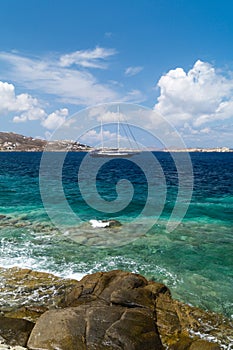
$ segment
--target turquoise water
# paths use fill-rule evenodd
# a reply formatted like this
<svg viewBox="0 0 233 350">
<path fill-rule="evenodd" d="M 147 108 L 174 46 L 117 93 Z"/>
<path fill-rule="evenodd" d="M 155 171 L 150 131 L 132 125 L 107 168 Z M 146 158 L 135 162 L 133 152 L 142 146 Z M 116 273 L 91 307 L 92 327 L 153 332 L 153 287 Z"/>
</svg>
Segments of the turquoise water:
<svg viewBox="0 0 233 350">
<path fill-rule="evenodd" d="M 155 153 L 154 155 L 161 166 L 165 179 L 165 183 L 160 181 L 160 177 L 154 174 L 158 195 L 157 201 L 159 205 L 166 186 L 166 201 L 156 223 L 152 214 L 142 219 L 151 226 L 149 232 L 144 232 L 144 226 L 133 221 L 141 212 L 147 200 L 148 186 L 146 177 L 138 166 L 134 166 L 130 160 L 116 160 L 105 163 L 97 175 L 96 187 L 102 197 L 110 202 L 117 198 L 116 185 L 121 178 L 127 178 L 134 186 L 134 192 L 131 202 L 125 209 L 113 214 L 107 214 L 92 208 L 84 201 L 80 192 L 78 176 L 77 175 L 84 153 L 69 153 L 63 166 L 62 181 L 65 196 L 72 212 L 79 218 L 76 222 L 62 206 L 55 176 L 56 172 L 51 171 L 46 190 L 53 200 L 51 203 L 55 217 L 63 224 L 59 227 L 50 218 L 44 208 L 41 198 L 39 184 L 40 153 L 0 153 L 0 215 L 6 215 L 0 219 L 0 265 L 7 267 L 16 265 L 51 272 L 66 277 L 79 277 L 84 274 L 102 270 L 121 269 L 140 273 L 151 279 L 165 283 L 171 290 L 174 297 L 196 306 L 222 313 L 233 318 L 233 185 L 233 153 L 223 154 L 215 153 L 191 154 L 194 176 L 194 186 L 192 199 L 188 211 L 179 226 L 170 233 L 166 226 L 176 199 L 179 181 L 175 165 L 168 153 Z M 110 219 L 117 219 L 124 225 L 118 230 L 93 229 L 89 223 L 89 219 Z M 90 184 L 90 174 L 85 174 L 86 188 L 91 190 L 87 194 L 92 198 L 93 194 Z M 50 162 L 49 168 L 56 168 L 56 162 Z M 119 245 L 113 240 L 119 235 Z"/>
</svg>

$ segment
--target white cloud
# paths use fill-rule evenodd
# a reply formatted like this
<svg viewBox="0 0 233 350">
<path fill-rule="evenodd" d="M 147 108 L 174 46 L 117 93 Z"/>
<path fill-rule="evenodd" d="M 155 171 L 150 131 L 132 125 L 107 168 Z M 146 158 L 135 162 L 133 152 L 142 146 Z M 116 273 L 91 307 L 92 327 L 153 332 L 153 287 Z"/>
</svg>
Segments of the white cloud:
<svg viewBox="0 0 233 350">
<path fill-rule="evenodd" d="M 199 133 L 203 135 L 210 135 L 213 128 L 216 123 L 226 121 L 233 117 L 233 81 L 232 77 L 224 75 L 216 70 L 211 64 L 198 60 L 190 70 L 186 73 L 182 68 L 178 68 L 171 70 L 160 78 L 158 85 L 160 89 L 160 95 L 154 109 L 168 119 L 171 123 L 179 128 L 184 127 L 185 133 L 189 130 L 190 134 Z"/>
<path fill-rule="evenodd" d="M 16 116 L 13 118 L 13 122 L 16 123 L 21 123 L 22 121 L 22 123 L 27 121 L 28 120 L 26 115 L 19 115 L 21 116 Z"/>
<path fill-rule="evenodd" d="M 182 124 L 186 121 L 190 121 L 197 125 L 201 125 L 211 120 L 220 118 L 222 119 L 229 118 L 231 114 L 229 110 L 229 104 L 232 104 L 233 98 L 233 79 L 228 79 L 222 75 L 217 73 L 213 66 L 207 63 L 198 60 L 193 67 L 187 74 L 182 68 L 176 68 L 175 70 L 171 70 L 166 74 L 161 77 L 158 83 L 161 92 L 159 97 L 158 102 L 155 106 L 155 110 L 159 112 L 165 116 L 175 124 L 178 125 Z"/>
<path fill-rule="evenodd" d="M 8 82 L 4 82 L 0 81 L 0 113 L 19 111 L 26 111 L 30 109 L 35 108 L 38 104 L 38 103 L 37 99 L 33 98 L 28 94 L 22 94 L 16 95 L 15 92 L 15 88 L 13 84 L 9 84 Z"/>
<path fill-rule="evenodd" d="M 17 123 L 20 122 L 24 122 L 28 120 L 35 120 L 44 118 L 46 115 L 45 111 L 41 108 L 38 100 L 30 95 L 26 93 L 21 93 L 23 94 L 16 95 L 14 85 L 7 82 L 0 81 L 0 113 L 1 115 L 10 113 L 14 113 L 19 114 L 14 116 L 13 121 Z"/>
<path fill-rule="evenodd" d="M 97 47 L 93 50 L 84 50 L 76 51 L 72 53 L 63 55 L 60 58 L 60 65 L 63 67 L 68 67 L 75 64 L 76 65 L 81 66 L 85 68 L 97 68 L 102 69 L 106 68 L 106 63 L 102 61 L 109 57 L 114 55 L 117 53 L 115 49 L 110 49 L 98 47 Z"/>
<path fill-rule="evenodd" d="M 128 76 L 133 76 L 137 74 L 143 70 L 143 67 L 141 66 L 131 66 L 125 69 L 125 75 Z"/>
<path fill-rule="evenodd" d="M 77 67 L 68 66 L 68 57 L 66 62 L 67 66 L 61 66 L 59 59 L 55 58 L 44 59 L 24 57 L 16 54 L 0 52 L 0 60 L 4 62 L 8 65 L 8 69 L 1 72 L 2 76 L 15 82 L 20 82 L 20 84 L 26 88 L 38 92 L 53 95 L 62 102 L 85 106 L 99 103 L 108 102 L 121 99 L 119 95 L 110 85 L 99 83 L 95 76 L 88 71 L 78 70 Z M 89 57 L 89 62 L 95 62 L 94 58 Z M 95 56 L 99 56 L 97 52 Z"/>
<path fill-rule="evenodd" d="M 0 60 L 5 68 L 0 70 L 1 75 L 4 79 L 12 81 L 30 91 L 36 91 L 36 95 L 43 94 L 48 95 L 57 101 L 69 104 L 87 106 L 115 101 L 140 102 L 145 99 L 140 90 L 125 91 L 123 86 L 121 86 L 115 80 L 111 81 L 109 77 L 103 82 L 103 77 L 98 78 L 88 69 L 92 68 L 107 68 L 108 59 L 116 54 L 116 50 L 98 47 L 92 50 L 82 50 L 60 56 L 51 54 L 43 57 L 28 57 L 15 53 L 0 52 Z M 138 69 L 142 67 L 133 67 Z"/>
<path fill-rule="evenodd" d="M 0 115 L 13 114 L 13 123 L 23 123 L 28 121 L 39 120 L 42 126 L 50 130 L 52 130 L 61 125 L 65 120 L 68 115 L 68 109 L 64 108 L 56 111 L 48 115 L 44 109 L 42 108 L 38 99 L 32 97 L 31 95 L 24 93 L 18 95 L 15 93 L 15 89 L 14 85 L 7 82 L 0 81 Z"/>
<path fill-rule="evenodd" d="M 48 115 L 41 123 L 44 127 L 50 130 L 53 130 L 57 128 L 62 125 L 65 121 L 67 116 L 68 116 L 68 109 L 66 108 L 62 108 L 64 109 L 57 110 L 54 112 Z"/>
<path fill-rule="evenodd" d="M 16 123 L 29 121 L 36 120 L 44 120 L 42 119 L 46 117 L 46 112 L 41 108 L 35 107 L 33 106 L 21 114 L 19 115 L 14 116 L 13 121 L 14 122 Z"/>
</svg>

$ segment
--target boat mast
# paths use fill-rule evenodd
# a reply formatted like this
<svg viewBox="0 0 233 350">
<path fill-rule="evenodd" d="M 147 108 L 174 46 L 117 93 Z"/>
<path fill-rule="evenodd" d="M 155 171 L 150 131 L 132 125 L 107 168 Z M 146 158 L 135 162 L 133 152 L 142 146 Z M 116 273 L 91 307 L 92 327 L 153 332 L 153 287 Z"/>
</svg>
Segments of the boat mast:
<svg viewBox="0 0 233 350">
<path fill-rule="evenodd" d="M 117 130 L 117 148 L 119 151 L 120 143 L 120 130 L 119 115 L 119 104 L 117 110 L 118 115 L 118 119 Z"/>
<path fill-rule="evenodd" d="M 100 129 L 101 137 L 101 148 L 103 152 L 104 147 L 103 132 L 103 128 L 102 117 L 101 120 L 101 131 Z"/>
</svg>

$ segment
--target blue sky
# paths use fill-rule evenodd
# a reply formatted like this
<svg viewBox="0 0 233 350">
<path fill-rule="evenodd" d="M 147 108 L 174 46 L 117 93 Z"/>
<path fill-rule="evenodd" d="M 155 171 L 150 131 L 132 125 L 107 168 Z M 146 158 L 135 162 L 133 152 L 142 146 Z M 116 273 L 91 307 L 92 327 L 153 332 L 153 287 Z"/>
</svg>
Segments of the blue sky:
<svg viewBox="0 0 233 350">
<path fill-rule="evenodd" d="M 215 1 L 183 0 L 120 0 L 116 1 L 92 0 L 81 1 L 73 0 L 60 1 L 44 0 L 1 0 L 0 5 L 0 118 L 2 131 L 11 131 L 33 136 L 48 137 L 53 130 L 73 114 L 83 108 L 100 103 L 119 101 L 138 103 L 155 110 L 160 113 L 176 128 L 188 146 L 233 146 L 233 23 L 232 19 L 233 5 L 232 0 Z"/>
</svg>

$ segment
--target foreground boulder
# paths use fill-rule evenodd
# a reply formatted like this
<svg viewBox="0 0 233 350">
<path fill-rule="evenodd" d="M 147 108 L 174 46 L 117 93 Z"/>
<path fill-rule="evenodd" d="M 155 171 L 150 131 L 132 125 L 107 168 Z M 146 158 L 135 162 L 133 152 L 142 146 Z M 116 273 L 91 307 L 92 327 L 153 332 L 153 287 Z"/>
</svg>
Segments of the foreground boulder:
<svg viewBox="0 0 233 350">
<path fill-rule="evenodd" d="M 79 350 L 94 349 L 98 350 L 105 349 L 120 349 L 133 350 L 164 349 L 158 331 L 155 320 L 154 307 L 154 300 L 153 295 L 150 299 L 151 291 L 143 288 L 148 284 L 146 279 L 142 276 L 120 271 L 114 271 L 107 273 L 98 273 L 84 277 L 80 283 L 64 296 L 59 305 L 64 309 L 47 311 L 37 322 L 28 342 L 29 349 L 50 349 Z M 52 328 L 47 328 L 50 323 Z"/>
<path fill-rule="evenodd" d="M 126 309 L 114 306 L 108 307 L 81 305 L 82 306 L 68 308 L 61 310 L 55 310 L 46 312 L 40 319 L 35 326 L 35 328 L 31 334 L 28 344 L 29 349 L 58 349 L 71 350 L 75 349 L 79 350 L 94 349 L 146 349 L 164 349 L 155 326 L 153 317 L 153 313 L 148 310 L 130 309 Z M 48 324 L 53 326 L 48 328 Z"/>
<path fill-rule="evenodd" d="M 147 281 L 143 276 L 121 271 L 113 271 L 103 273 L 99 272 L 92 275 L 85 276 L 73 289 L 64 294 L 58 305 L 59 309 L 48 311 L 41 316 L 31 333 L 27 347 L 32 350 L 42 349 L 79 350 L 114 350 L 158 350 L 162 349 L 187 350 L 217 350 L 221 348 L 217 344 L 202 340 L 198 344 L 199 338 L 190 336 L 188 327 L 196 322 L 190 314 L 190 311 L 182 313 L 179 303 L 174 302 L 167 287 L 163 284 Z"/>
<path fill-rule="evenodd" d="M 172 299 L 170 291 L 165 285 L 147 280 L 140 275 L 122 271 L 99 272 L 94 274 L 85 276 L 81 281 L 65 280 L 63 284 L 61 279 L 48 274 L 48 293 L 46 298 L 46 274 L 42 273 L 40 278 L 40 273 L 35 273 L 35 280 L 33 284 L 33 272 L 23 270 L 22 274 L 27 287 L 23 287 L 19 280 L 15 279 L 21 286 L 21 290 L 28 292 L 28 287 L 33 296 L 42 287 L 42 297 L 37 293 L 38 299 L 32 301 L 33 306 L 5 312 L 5 316 L 16 317 L 26 319 L 32 319 L 32 313 L 27 313 L 38 307 L 38 311 L 34 317 L 35 325 L 31 323 L 27 335 L 23 326 L 24 340 L 19 342 L 19 333 L 11 337 L 11 341 L 20 345 L 24 344 L 28 337 L 27 348 L 31 350 L 104 350 L 163 350 L 210 350 L 229 349 L 230 343 L 233 336 L 233 328 L 231 322 L 219 315 L 205 312 Z M 51 287 L 52 280 L 55 286 L 53 294 Z M 6 328 L 2 336 L 9 334 Z M 19 276 L 19 270 L 15 275 Z"/>
</svg>

